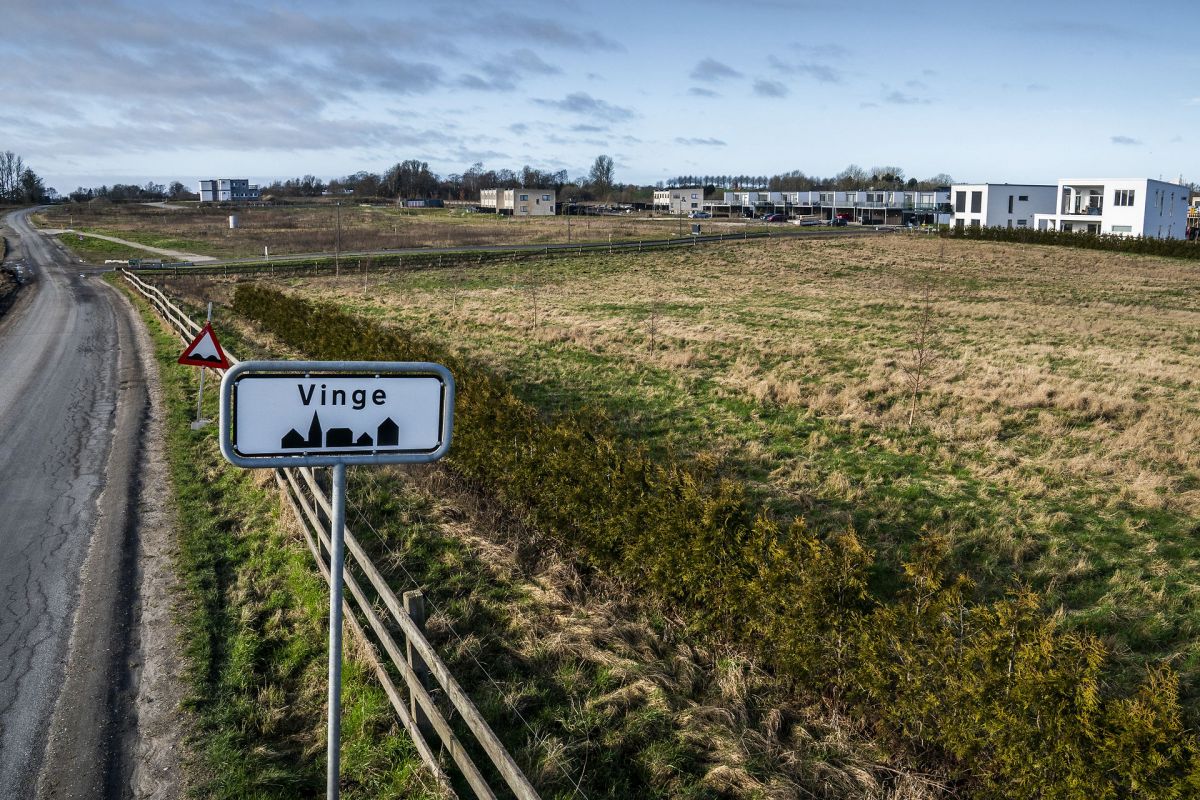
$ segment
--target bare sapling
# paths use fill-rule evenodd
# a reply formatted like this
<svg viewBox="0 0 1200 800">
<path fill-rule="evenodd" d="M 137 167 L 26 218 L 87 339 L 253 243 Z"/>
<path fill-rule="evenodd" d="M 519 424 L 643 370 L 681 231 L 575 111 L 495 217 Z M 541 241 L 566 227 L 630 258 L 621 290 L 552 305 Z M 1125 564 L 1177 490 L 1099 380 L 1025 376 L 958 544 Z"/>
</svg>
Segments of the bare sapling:
<svg viewBox="0 0 1200 800">
<path fill-rule="evenodd" d="M 659 305 L 658 301 L 654 301 L 650 307 L 650 313 L 646 319 L 646 346 L 650 353 L 654 353 L 655 348 L 658 347 L 659 327 Z"/>
<path fill-rule="evenodd" d="M 540 287 L 536 270 L 536 266 L 531 266 L 528 276 L 528 280 L 526 284 L 526 290 L 529 300 L 531 312 L 531 328 L 535 328 L 539 327 L 539 297 Z"/>
<path fill-rule="evenodd" d="M 904 368 L 909 396 L 909 408 L 907 427 L 911 429 L 920 405 L 921 393 L 929 379 L 929 374 L 937 356 L 933 348 L 934 342 L 932 288 L 927 282 L 922 293 L 922 302 L 915 321 L 915 329 L 910 359 Z"/>
</svg>

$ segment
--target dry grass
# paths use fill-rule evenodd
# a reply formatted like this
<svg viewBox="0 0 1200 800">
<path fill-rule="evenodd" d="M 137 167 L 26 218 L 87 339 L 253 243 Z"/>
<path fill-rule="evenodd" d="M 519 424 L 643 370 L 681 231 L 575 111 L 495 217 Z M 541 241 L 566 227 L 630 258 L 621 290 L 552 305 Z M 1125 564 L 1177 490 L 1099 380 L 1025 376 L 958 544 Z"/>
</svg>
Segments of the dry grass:
<svg viewBox="0 0 1200 800">
<path fill-rule="evenodd" d="M 490 214 L 472 214 L 451 210 L 417 210 L 346 203 L 338 209 L 331 203 L 297 206 L 248 207 L 236 209 L 194 205 L 166 208 L 136 204 L 74 204 L 50 207 L 38 219 L 51 227 L 73 227 L 116 235 L 149 244 L 168 241 L 196 253 L 221 257 L 262 257 L 266 245 L 272 255 L 331 252 L 338 248 L 340 213 L 340 251 L 347 252 L 423 247 L 457 247 L 483 245 L 616 241 L 665 238 L 690 232 L 690 226 L 670 217 L 639 215 L 571 217 L 569 230 L 566 216 L 518 219 Z M 745 230 L 748 222 L 706 220 L 705 231 Z M 236 212 L 240 226 L 230 231 L 227 216 Z"/>
<path fill-rule="evenodd" d="M 404 273 L 371 280 L 292 282 L 292 289 L 346 304 L 432 335 L 518 377 L 530 399 L 549 409 L 591 404 L 606 407 L 634 435 L 679 453 L 696 455 L 750 481 L 768 506 L 782 513 L 803 512 L 817 525 L 854 524 L 869 535 L 885 560 L 898 558 L 922 529 L 946 532 L 958 543 L 959 560 L 990 591 L 1002 590 L 1014 577 L 1030 582 L 1063 606 L 1068 618 L 1110 636 L 1132 658 L 1174 656 L 1186 675 L 1200 668 L 1197 532 L 1200 528 L 1200 296 L 1195 266 L 1167 259 L 974 242 L 941 242 L 897 236 L 888 238 L 733 245 L 670 253 L 537 261 L 472 269 Z M 920 405 L 909 431 L 910 366 L 929 286 L 933 367 L 922 380 Z"/>
</svg>

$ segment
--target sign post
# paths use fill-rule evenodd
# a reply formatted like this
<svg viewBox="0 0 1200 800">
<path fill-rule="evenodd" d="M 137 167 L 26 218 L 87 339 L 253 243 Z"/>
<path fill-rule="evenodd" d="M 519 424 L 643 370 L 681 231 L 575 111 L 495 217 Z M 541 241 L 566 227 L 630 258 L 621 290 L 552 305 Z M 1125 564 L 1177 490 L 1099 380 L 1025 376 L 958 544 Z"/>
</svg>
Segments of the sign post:
<svg viewBox="0 0 1200 800">
<path fill-rule="evenodd" d="M 211 326 L 212 302 L 208 303 L 206 324 L 179 357 L 178 363 L 188 365 L 201 367 L 197 405 L 197 414 L 195 422 L 191 426 L 193 430 L 199 429 L 210 421 L 202 418 L 202 407 L 205 373 L 204 368 L 228 369 L 230 364 L 221 347 Z"/>
<path fill-rule="evenodd" d="M 343 588 L 346 466 L 360 464 L 427 463 L 443 458 L 451 443 L 455 387 L 453 377 L 444 366 L 425 362 L 243 362 L 224 373 L 220 398 L 220 446 L 225 459 L 243 468 L 332 467 L 332 506 L 330 540 L 331 583 L 328 676 L 327 799 L 334 800 L 339 796 Z"/>
</svg>

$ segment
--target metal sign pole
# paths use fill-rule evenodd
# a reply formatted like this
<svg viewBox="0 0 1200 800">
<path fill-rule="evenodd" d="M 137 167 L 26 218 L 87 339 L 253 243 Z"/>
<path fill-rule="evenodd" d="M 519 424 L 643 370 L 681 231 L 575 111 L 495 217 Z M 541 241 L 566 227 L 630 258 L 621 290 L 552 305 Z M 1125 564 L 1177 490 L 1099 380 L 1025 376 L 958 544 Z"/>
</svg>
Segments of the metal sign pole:
<svg viewBox="0 0 1200 800">
<path fill-rule="evenodd" d="M 342 651 L 344 540 L 346 479 L 346 464 L 337 462 L 332 468 L 332 506 L 330 568 L 331 577 L 328 679 L 327 795 L 327 800 L 336 800 L 339 796 L 340 757 L 340 731 Z"/>
<path fill-rule="evenodd" d="M 352 464 L 407 464 L 436 462 L 448 452 L 452 438 L 455 386 L 452 374 L 442 365 L 423 362 L 295 362 L 243 362 L 226 370 L 220 392 L 220 447 L 223 456 L 236 466 L 251 468 L 332 467 L 332 507 L 330 517 L 330 594 L 328 678 L 327 799 L 339 798 L 346 467 Z"/>
<path fill-rule="evenodd" d="M 192 427 L 193 429 L 197 429 L 203 426 L 205 422 L 202 418 L 202 402 L 206 369 L 202 367 L 200 371 L 200 379 L 197 406 L 197 411 L 196 420 Z M 212 302 L 209 302 L 207 308 L 207 322 L 211 323 Z"/>
</svg>

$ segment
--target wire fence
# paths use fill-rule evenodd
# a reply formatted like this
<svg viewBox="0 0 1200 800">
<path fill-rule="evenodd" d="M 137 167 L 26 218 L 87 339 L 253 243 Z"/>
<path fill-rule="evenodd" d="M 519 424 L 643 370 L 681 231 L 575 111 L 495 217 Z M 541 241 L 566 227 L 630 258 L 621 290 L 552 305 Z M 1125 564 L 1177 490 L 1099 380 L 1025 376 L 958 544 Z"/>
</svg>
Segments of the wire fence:
<svg viewBox="0 0 1200 800">
<path fill-rule="evenodd" d="M 361 646 L 359 652 L 375 675 L 437 785 L 450 796 L 457 796 L 448 769 L 447 757 L 475 798 L 492 800 L 500 794 L 524 800 L 540 800 L 539 795 L 424 634 L 425 596 L 422 588 L 358 507 L 357 518 L 382 542 L 414 588 L 398 596 L 349 527 L 344 530 L 346 544 L 344 619 Z M 306 543 L 327 583 L 332 581 L 329 564 L 332 504 L 320 474 L 310 468 L 289 468 L 274 470 L 279 490 L 296 517 Z M 201 329 L 168 295 L 127 270 L 120 270 L 130 285 L 153 306 L 174 333 L 187 345 Z M 513 705 L 511 709 L 532 735 L 533 729 Z M 476 666 L 499 689 L 499 685 L 476 659 Z M 485 774 L 481 751 L 492 774 Z M 241 362 L 225 352 L 232 366 Z M 463 641 L 451 625 L 450 634 Z M 206 367 L 219 375 L 225 371 Z M 582 798 L 577 781 L 571 780 Z M 469 738 L 465 744 L 459 731 Z"/>
</svg>

